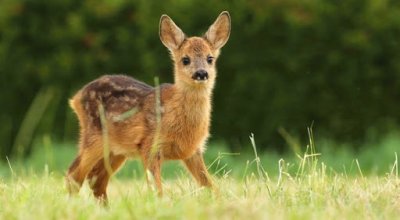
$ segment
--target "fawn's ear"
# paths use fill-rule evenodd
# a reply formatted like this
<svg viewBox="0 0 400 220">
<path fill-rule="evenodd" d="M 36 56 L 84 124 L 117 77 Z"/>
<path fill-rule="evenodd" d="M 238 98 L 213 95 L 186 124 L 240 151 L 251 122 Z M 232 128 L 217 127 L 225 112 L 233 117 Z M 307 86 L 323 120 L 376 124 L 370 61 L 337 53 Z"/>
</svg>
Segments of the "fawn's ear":
<svg viewBox="0 0 400 220">
<path fill-rule="evenodd" d="M 162 15 L 160 19 L 159 32 L 160 38 L 162 42 L 166 47 L 172 51 L 178 49 L 181 45 L 182 43 L 185 39 L 185 35 L 181 29 L 176 25 L 170 17 L 166 15 Z"/>
<path fill-rule="evenodd" d="M 205 35 L 205 39 L 211 43 L 214 49 L 218 50 L 219 49 L 225 45 L 228 40 L 230 35 L 231 25 L 231 21 L 230 17 L 229 12 L 225 11 L 223 11 L 218 17 L 215 22 L 211 25 Z"/>
</svg>

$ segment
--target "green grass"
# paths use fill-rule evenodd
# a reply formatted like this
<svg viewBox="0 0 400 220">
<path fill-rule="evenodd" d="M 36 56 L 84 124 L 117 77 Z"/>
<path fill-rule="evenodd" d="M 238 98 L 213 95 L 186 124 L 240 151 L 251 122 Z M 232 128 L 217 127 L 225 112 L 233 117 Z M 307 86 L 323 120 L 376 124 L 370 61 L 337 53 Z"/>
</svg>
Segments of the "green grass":
<svg viewBox="0 0 400 220">
<path fill-rule="evenodd" d="M 63 186 L 62 177 L 58 175 L 33 176 L 24 178 L 16 178 L 10 181 L 0 183 L 0 219 L 156 219 L 267 219 L 311 219 L 397 219 L 400 211 L 400 182 L 398 178 L 391 176 L 387 177 L 351 178 L 339 175 L 330 177 L 318 173 L 318 175 L 307 175 L 299 179 L 295 178 L 285 177 L 279 183 L 275 180 L 263 181 L 255 177 L 240 181 L 230 178 L 220 178 L 215 182 L 219 190 L 219 195 L 215 195 L 204 189 L 199 189 L 190 179 L 183 177 L 176 180 L 169 180 L 164 182 L 165 194 L 163 198 L 159 198 L 150 190 L 146 186 L 142 180 L 125 180 L 113 179 L 109 191 L 110 204 L 108 208 L 103 207 L 97 203 L 85 185 L 79 195 L 71 197 L 67 195 Z"/>
<path fill-rule="evenodd" d="M 110 181 L 109 194 L 110 203 L 108 207 L 101 206 L 93 197 L 86 183 L 78 196 L 68 196 L 64 187 L 63 175 L 74 156 L 76 149 L 70 145 L 53 144 L 48 138 L 37 144 L 34 154 L 24 161 L 10 160 L 10 164 L 0 164 L 0 219 L 177 219 L 342 219 L 397 219 L 400 212 L 400 184 L 397 154 L 400 148 L 400 136 L 393 134 L 377 143 L 361 146 L 358 152 L 350 151 L 348 145 L 336 146 L 335 150 L 331 150 L 336 143 L 325 141 L 316 141 L 318 152 L 314 147 L 314 142 L 300 155 L 289 154 L 281 155 L 270 152 L 263 152 L 257 160 L 250 145 L 247 153 L 229 154 L 223 144 L 213 144 L 207 150 L 206 160 L 214 177 L 218 194 L 199 187 L 182 168 L 178 162 L 169 162 L 163 168 L 163 185 L 165 194 L 161 199 L 147 186 L 143 176 L 142 165 L 138 162 L 130 162 Z"/>
</svg>

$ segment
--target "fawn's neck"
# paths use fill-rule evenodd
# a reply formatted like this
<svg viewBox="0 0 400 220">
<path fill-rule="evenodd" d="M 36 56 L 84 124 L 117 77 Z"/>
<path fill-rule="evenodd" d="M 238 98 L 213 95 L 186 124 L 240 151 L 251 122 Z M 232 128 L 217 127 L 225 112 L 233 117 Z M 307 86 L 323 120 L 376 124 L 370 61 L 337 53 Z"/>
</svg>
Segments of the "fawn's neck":
<svg viewBox="0 0 400 220">
<path fill-rule="evenodd" d="M 185 105 L 196 105 L 190 107 L 194 107 L 196 106 L 200 107 L 203 105 L 209 105 L 211 102 L 212 90 L 213 85 L 211 83 L 207 85 L 198 84 L 200 85 L 192 85 L 190 86 L 182 84 L 176 84 L 174 85 L 175 89 L 175 97 L 179 99 L 182 103 L 180 104 Z"/>
<path fill-rule="evenodd" d="M 188 120 L 192 121 L 196 123 L 204 122 L 209 120 L 211 109 L 211 104 L 212 88 L 207 85 L 203 85 L 194 87 L 189 86 L 180 84 L 174 84 L 175 90 L 173 99 L 178 106 L 177 106 L 180 110 L 179 114 Z"/>
</svg>

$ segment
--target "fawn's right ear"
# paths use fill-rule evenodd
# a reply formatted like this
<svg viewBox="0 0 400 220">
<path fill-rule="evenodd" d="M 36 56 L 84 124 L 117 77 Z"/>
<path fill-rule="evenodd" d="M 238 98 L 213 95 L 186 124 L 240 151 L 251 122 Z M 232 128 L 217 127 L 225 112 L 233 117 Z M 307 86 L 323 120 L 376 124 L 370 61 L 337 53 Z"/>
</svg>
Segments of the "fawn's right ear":
<svg viewBox="0 0 400 220">
<path fill-rule="evenodd" d="M 166 15 L 162 15 L 160 20 L 159 31 L 160 38 L 162 42 L 168 49 L 172 51 L 178 49 L 181 45 L 185 39 L 185 35 L 181 29 L 176 25 L 170 17 Z"/>
</svg>

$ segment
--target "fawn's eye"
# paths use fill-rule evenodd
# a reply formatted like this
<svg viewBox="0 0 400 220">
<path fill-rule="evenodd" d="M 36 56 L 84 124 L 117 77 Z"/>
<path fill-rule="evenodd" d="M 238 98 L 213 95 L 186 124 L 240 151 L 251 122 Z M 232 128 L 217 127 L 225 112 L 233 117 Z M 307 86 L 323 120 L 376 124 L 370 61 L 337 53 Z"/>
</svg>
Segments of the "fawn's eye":
<svg viewBox="0 0 400 220">
<path fill-rule="evenodd" d="M 190 58 L 189 57 L 185 57 L 181 59 L 183 60 L 182 61 L 183 65 L 185 65 L 185 66 L 190 64 Z"/>
<path fill-rule="evenodd" d="M 212 64 L 213 62 L 214 57 L 210 56 L 207 57 L 207 62 L 208 64 Z"/>
</svg>

